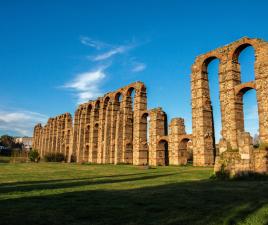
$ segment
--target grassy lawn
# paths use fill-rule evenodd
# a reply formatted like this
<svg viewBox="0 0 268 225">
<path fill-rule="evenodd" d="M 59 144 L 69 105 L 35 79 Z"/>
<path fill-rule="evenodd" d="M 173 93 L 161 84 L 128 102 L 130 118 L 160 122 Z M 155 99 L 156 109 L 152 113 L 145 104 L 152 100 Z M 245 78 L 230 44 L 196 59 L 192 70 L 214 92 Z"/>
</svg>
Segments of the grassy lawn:
<svg viewBox="0 0 268 225">
<path fill-rule="evenodd" d="M 47 163 L 33 164 L 29 163 L 21 164 L 13 164 L 1 163 L 0 168 L 0 224 L 15 225 L 21 224 L 70 225 L 77 224 L 81 225 L 110 224 L 118 225 L 151 224 L 159 225 L 163 224 L 190 225 L 249 224 L 268 224 L 268 181 L 220 181 L 208 180 L 213 171 L 212 168 L 178 167 L 160 167 L 153 169 L 148 169 L 123 165 L 116 166 L 112 165 L 84 165 L 53 163 Z"/>
</svg>

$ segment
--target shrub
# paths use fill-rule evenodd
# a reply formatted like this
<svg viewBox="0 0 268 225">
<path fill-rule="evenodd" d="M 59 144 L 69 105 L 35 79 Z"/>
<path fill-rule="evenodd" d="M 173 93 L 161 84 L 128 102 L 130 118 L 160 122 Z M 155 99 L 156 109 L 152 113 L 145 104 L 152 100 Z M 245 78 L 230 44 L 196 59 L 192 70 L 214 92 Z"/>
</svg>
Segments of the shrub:
<svg viewBox="0 0 268 225">
<path fill-rule="evenodd" d="M 64 154 L 60 153 L 49 153 L 44 156 L 44 160 L 47 162 L 61 162 L 65 161 L 65 157 Z"/>
<path fill-rule="evenodd" d="M 37 150 L 33 149 L 35 150 L 30 150 L 29 155 L 28 154 L 29 160 L 32 162 L 36 162 L 37 164 L 40 160 L 40 156 Z"/>
</svg>

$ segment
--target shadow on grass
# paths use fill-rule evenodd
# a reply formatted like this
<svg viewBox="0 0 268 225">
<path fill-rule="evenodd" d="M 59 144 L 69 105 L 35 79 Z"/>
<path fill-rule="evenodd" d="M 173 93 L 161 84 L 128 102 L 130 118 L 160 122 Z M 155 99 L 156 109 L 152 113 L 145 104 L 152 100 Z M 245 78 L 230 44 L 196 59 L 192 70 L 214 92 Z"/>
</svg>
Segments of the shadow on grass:
<svg viewBox="0 0 268 225">
<path fill-rule="evenodd" d="M 34 225 L 45 224 L 58 225 L 62 225 L 66 224 L 70 225 L 79 224 L 101 225 L 106 224 L 118 225 L 149 224 L 189 225 L 236 224 L 254 213 L 268 203 L 268 182 L 256 182 L 236 181 L 228 182 L 208 180 L 198 181 L 186 182 L 134 189 L 126 190 L 92 190 L 72 192 L 60 194 L 51 194 L 46 196 L 32 197 L 28 197 L 4 200 L 0 201 L 0 224 L 17 225 L 21 224 Z M 165 175 L 155 176 L 150 175 L 135 178 L 103 180 L 102 183 L 113 183 L 156 178 Z M 82 182 L 71 181 L 60 185 L 66 188 L 75 186 L 92 184 L 88 181 Z M 42 185 L 42 188 L 47 189 L 51 188 L 50 183 Z M 262 224 L 267 224 L 268 220 L 267 214 Z M 34 185 L 30 190 L 37 190 L 38 186 Z M 14 190 L 10 187 L 9 192 Z"/>
<path fill-rule="evenodd" d="M 62 182 L 77 181 L 94 179 L 113 178 L 117 177 L 134 176 L 138 175 L 151 174 L 155 172 L 149 172 L 151 173 L 146 172 L 148 173 L 137 173 L 125 174 L 115 175 L 97 176 L 93 176 L 81 178 L 73 179 L 75 178 L 61 179 L 42 180 L 36 181 L 26 181 L 14 182 L 4 183 L 0 183 L 0 194 L 1 192 L 1 188 L 6 188 L 19 187 L 17 186 L 23 187 L 23 185 L 29 186 L 27 185 L 45 184 L 54 183 L 54 184 L 58 182 Z"/>
<path fill-rule="evenodd" d="M 25 185 L 21 185 L 16 183 L 12 183 L 12 185 L 6 186 L 6 184 L 2 186 L 1 184 L 0 187 L 0 192 L 1 194 L 5 193 L 18 192 L 25 192 L 42 190 L 46 190 L 64 188 L 69 188 L 85 186 L 93 185 L 106 184 L 118 183 L 127 182 L 139 181 L 144 180 L 155 179 L 172 175 L 174 175 L 177 173 L 165 173 L 167 174 L 148 175 L 144 176 L 132 177 L 124 179 L 96 179 L 98 178 L 104 178 L 108 176 L 94 178 L 71 179 L 63 180 L 63 182 L 56 182 L 50 181 L 52 182 L 46 181 L 45 183 L 35 184 L 36 180 L 35 182 L 34 180 L 32 185 L 30 181 Z M 114 178 L 116 176 L 110 176 Z M 125 175 L 121 175 L 119 177 L 123 176 Z M 139 175 L 141 174 L 136 174 Z"/>
</svg>

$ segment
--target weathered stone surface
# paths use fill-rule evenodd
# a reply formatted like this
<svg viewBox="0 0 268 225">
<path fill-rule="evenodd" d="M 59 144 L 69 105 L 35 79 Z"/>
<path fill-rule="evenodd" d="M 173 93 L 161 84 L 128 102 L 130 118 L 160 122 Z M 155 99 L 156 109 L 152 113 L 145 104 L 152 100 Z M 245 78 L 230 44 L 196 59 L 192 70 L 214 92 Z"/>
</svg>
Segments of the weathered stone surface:
<svg viewBox="0 0 268 225">
<path fill-rule="evenodd" d="M 49 118 L 47 124 L 42 128 L 42 124 L 37 124 L 34 129 L 33 140 L 33 148 L 37 149 L 42 157 L 48 153 L 61 153 L 65 155 L 67 160 L 70 161 L 70 155 L 71 157 L 73 147 L 72 142 L 73 133 L 72 126 L 72 118 L 69 113 L 65 113 L 54 118 Z"/>
<path fill-rule="evenodd" d="M 112 92 L 106 94 L 98 99 L 79 105 L 75 113 L 73 122 L 70 114 L 64 114 L 48 120 L 47 124 L 43 127 L 39 124 L 35 125 L 33 147 L 39 150 L 41 157 L 50 152 L 61 152 L 65 154 L 70 162 L 71 156 L 78 162 L 107 163 L 118 164 L 122 163 L 138 165 L 184 165 L 193 158 L 193 166 L 203 166 L 214 165 L 216 156 L 215 171 L 220 170 L 223 166 L 232 173 L 243 171 L 267 172 L 267 150 L 253 150 L 252 138 L 244 129 L 243 96 L 248 90 L 255 89 L 257 94 L 257 100 L 259 120 L 259 134 L 261 143 L 268 143 L 268 43 L 260 39 L 246 37 L 197 57 L 192 67 L 191 82 L 192 104 L 192 134 L 186 134 L 183 118 L 173 118 L 168 126 L 166 113 L 161 108 L 147 109 L 147 95 L 145 85 L 141 82 L 136 82 Z M 219 73 L 220 100 L 222 123 L 221 140 L 217 146 L 215 141 L 213 118 L 213 112 L 210 97 L 207 68 L 210 62 L 216 58 L 220 60 Z M 255 49 L 255 80 L 245 83 L 241 83 L 240 70 L 238 59 L 240 52 L 249 45 Z"/>
<path fill-rule="evenodd" d="M 229 159 L 231 154 L 224 153 L 228 147 L 232 149 L 239 149 L 239 157 L 243 160 L 247 160 L 252 156 L 249 154 L 251 146 L 249 134 L 244 133 L 243 95 L 250 89 L 255 89 L 257 94 L 257 99 L 259 119 L 259 134 L 261 142 L 268 143 L 268 93 L 267 89 L 268 77 L 268 43 L 260 39 L 250 38 L 245 37 L 221 48 L 218 48 L 212 51 L 197 57 L 192 67 L 191 84 L 192 82 L 192 121 L 193 143 L 194 165 L 198 166 L 213 165 L 216 150 L 213 121 L 212 116 L 212 109 L 209 92 L 207 69 L 209 62 L 216 58 L 220 60 L 219 73 L 220 99 L 222 122 L 222 140 L 220 141 L 219 148 L 220 155 L 227 155 Z M 247 83 L 241 83 L 240 72 L 240 66 L 238 60 L 239 55 L 242 50 L 251 45 L 255 51 L 255 80 Z"/>
</svg>

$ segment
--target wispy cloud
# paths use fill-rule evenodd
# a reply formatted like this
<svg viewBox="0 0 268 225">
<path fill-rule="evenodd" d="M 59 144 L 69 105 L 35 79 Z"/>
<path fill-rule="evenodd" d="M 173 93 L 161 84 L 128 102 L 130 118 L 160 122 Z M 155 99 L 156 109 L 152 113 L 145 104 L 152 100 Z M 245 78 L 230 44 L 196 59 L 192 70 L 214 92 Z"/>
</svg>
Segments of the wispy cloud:
<svg viewBox="0 0 268 225">
<path fill-rule="evenodd" d="M 74 91 L 76 95 L 78 104 L 97 98 L 97 97 L 102 95 L 102 93 L 100 89 L 100 84 L 105 78 L 106 77 L 105 70 L 107 67 L 103 66 L 94 70 L 78 74 L 75 77 L 72 81 L 67 83 L 63 85 L 63 87 Z"/>
<path fill-rule="evenodd" d="M 33 127 L 38 123 L 44 123 L 47 121 L 48 117 L 45 115 L 35 112 L 24 110 L 6 110 L 0 109 L 0 131 L 3 135 L 5 133 L 13 135 L 22 136 L 32 136 L 33 131 Z"/>
<path fill-rule="evenodd" d="M 70 90 L 74 93 L 77 100 L 77 104 L 83 103 L 89 100 L 95 99 L 103 94 L 101 90 L 101 85 L 105 80 L 108 75 L 104 72 L 108 66 L 102 66 L 108 63 L 111 67 L 115 61 L 111 60 L 116 56 L 123 55 L 132 49 L 136 48 L 138 46 L 137 42 L 133 39 L 134 40 L 118 45 L 114 45 L 110 44 L 84 36 L 80 36 L 80 42 L 84 45 L 88 46 L 95 49 L 95 53 L 85 57 L 91 61 L 90 63 L 93 68 L 97 68 L 82 73 L 76 74 L 72 80 L 66 83 L 60 87 Z M 128 63 L 128 69 L 131 68 L 130 70 L 135 73 L 142 71 L 146 68 L 146 64 L 137 62 L 133 63 L 132 61 L 130 65 Z M 124 66 L 125 58 L 119 62 Z M 96 66 L 101 65 L 100 68 Z"/>
<path fill-rule="evenodd" d="M 96 40 L 93 40 L 92 38 L 84 36 L 81 36 L 80 38 L 80 42 L 85 45 L 96 49 L 99 50 L 105 48 L 110 47 L 110 45 L 106 43 Z"/>
<path fill-rule="evenodd" d="M 134 62 L 133 65 L 133 67 L 131 71 L 135 73 L 138 72 L 144 71 L 146 68 L 146 64 L 144 63 L 138 62 Z"/>
<path fill-rule="evenodd" d="M 100 53 L 97 54 L 92 56 L 93 55 L 86 57 L 92 61 L 101 61 L 106 60 L 116 55 L 125 53 L 130 50 L 136 47 L 137 45 L 133 40 L 131 43 L 119 45 L 113 45 L 97 40 L 92 39 L 92 38 L 85 36 L 81 36 L 80 39 L 81 43 L 85 45 L 93 48 L 99 51 Z"/>
<path fill-rule="evenodd" d="M 123 46 L 115 47 L 105 52 L 93 57 L 92 58 L 93 61 L 100 61 L 108 59 L 112 57 L 113 56 L 120 54 L 122 54 L 135 47 L 133 46 L 135 45 L 121 45 Z"/>
</svg>

